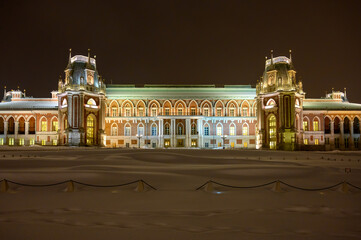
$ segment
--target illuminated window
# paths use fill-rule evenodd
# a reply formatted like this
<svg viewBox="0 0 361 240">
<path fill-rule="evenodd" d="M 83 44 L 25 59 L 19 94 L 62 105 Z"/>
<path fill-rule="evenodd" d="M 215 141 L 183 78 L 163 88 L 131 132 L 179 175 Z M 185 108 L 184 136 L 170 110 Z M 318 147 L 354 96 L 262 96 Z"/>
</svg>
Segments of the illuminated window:
<svg viewBox="0 0 361 240">
<path fill-rule="evenodd" d="M 41 122 L 41 131 L 46 132 L 47 130 L 47 122 L 44 118 Z"/>
<path fill-rule="evenodd" d="M 125 132 L 124 135 L 126 136 L 130 136 L 131 132 L 131 130 L 130 126 L 126 126 L 125 128 Z"/>
<path fill-rule="evenodd" d="M 156 108 L 152 108 L 152 116 L 157 116 L 157 109 Z"/>
<path fill-rule="evenodd" d="M 191 145 L 192 147 L 196 147 L 197 145 L 197 140 L 192 139 L 191 141 Z"/>
<path fill-rule="evenodd" d="M 138 136 L 143 136 L 144 134 L 144 127 L 143 126 L 139 126 L 138 129 Z"/>
<path fill-rule="evenodd" d="M 319 145 L 319 139 L 315 139 L 315 145 Z"/>
<path fill-rule="evenodd" d="M 242 111 L 242 116 L 248 116 L 248 108 L 243 108 Z"/>
<path fill-rule="evenodd" d="M 168 116 L 170 115 L 170 110 L 171 109 L 167 108 L 165 110 L 165 115 Z"/>
<path fill-rule="evenodd" d="M 126 108 L 125 111 L 125 116 L 130 117 L 131 115 L 131 109 L 130 108 Z"/>
<path fill-rule="evenodd" d="M 4 139 L 2 138 L 0 138 L 0 145 L 3 145 L 4 143 Z"/>
<path fill-rule="evenodd" d="M 195 108 L 191 108 L 191 115 L 196 115 L 196 109 Z"/>
<path fill-rule="evenodd" d="M 9 145 L 13 146 L 14 144 L 14 138 L 9 138 Z"/>
<path fill-rule="evenodd" d="M 154 136 L 158 135 L 157 134 L 157 129 L 156 125 L 152 125 L 151 131 L 151 135 Z"/>
<path fill-rule="evenodd" d="M 221 108 L 217 108 L 217 116 L 222 116 L 222 109 Z"/>
<path fill-rule="evenodd" d="M 222 126 L 217 126 L 217 135 L 220 136 L 222 135 Z"/>
<path fill-rule="evenodd" d="M 178 109 L 178 115 L 183 115 L 183 109 L 179 108 Z"/>
<path fill-rule="evenodd" d="M 41 145 L 44 145 L 42 146 L 46 145 L 46 140 L 42 140 L 41 143 Z"/>
<path fill-rule="evenodd" d="M 25 139 L 21 138 L 19 140 L 19 145 L 22 146 L 24 145 L 24 140 Z"/>
<path fill-rule="evenodd" d="M 90 115 L 88 115 L 87 120 L 87 126 L 86 124 L 87 128 L 86 133 L 87 140 L 87 144 L 90 145 L 94 144 L 94 118 Z"/>
<path fill-rule="evenodd" d="M 118 108 L 114 107 L 112 109 L 112 116 L 115 117 L 117 116 L 117 109 Z"/>
<path fill-rule="evenodd" d="M 143 108 L 139 108 L 138 111 L 140 117 L 143 117 L 144 116 L 144 112 Z"/>
<path fill-rule="evenodd" d="M 306 137 L 304 140 L 304 145 L 308 145 L 308 139 Z"/>
<path fill-rule="evenodd" d="M 92 98 L 91 98 L 87 101 L 87 105 L 94 106 L 96 106 L 96 103 L 94 99 Z"/>
<path fill-rule="evenodd" d="M 277 140 L 277 133 L 276 118 L 273 114 L 269 119 L 268 121 L 269 133 L 270 149 L 275 149 L 278 147 L 276 146 Z"/>
<path fill-rule="evenodd" d="M 308 121 L 304 120 L 303 123 L 303 129 L 304 131 L 308 131 Z"/>
<path fill-rule="evenodd" d="M 29 144 L 30 146 L 31 144 L 31 146 L 35 144 L 35 140 L 34 139 L 30 139 Z"/>
<path fill-rule="evenodd" d="M 58 131 L 58 121 L 54 120 L 52 123 L 52 131 Z"/>
<path fill-rule="evenodd" d="M 233 125 L 231 125 L 229 131 L 230 135 L 233 136 L 235 135 L 235 126 Z"/>
<path fill-rule="evenodd" d="M 183 135 L 183 128 L 180 124 L 178 127 L 178 135 Z"/>
<path fill-rule="evenodd" d="M 52 142 L 52 146 L 53 144 L 54 146 L 58 145 L 57 142 L 57 140 L 55 138 Z"/>
<path fill-rule="evenodd" d="M 68 128 L 68 122 L 66 117 L 64 120 L 64 128 Z"/>
<path fill-rule="evenodd" d="M 248 126 L 247 125 L 243 125 L 242 130 L 242 134 L 244 135 L 248 135 Z"/>
<path fill-rule="evenodd" d="M 207 126 L 205 127 L 204 128 L 204 134 L 205 136 L 209 136 L 209 127 Z"/>
<path fill-rule="evenodd" d="M 210 109 L 206 108 L 204 110 L 204 116 L 209 116 L 209 110 Z"/>
<path fill-rule="evenodd" d="M 313 123 L 313 131 L 319 131 L 319 121 L 318 120 L 314 120 Z"/>
<path fill-rule="evenodd" d="M 248 142 L 244 142 L 244 148 L 247 148 L 248 146 Z"/>
<path fill-rule="evenodd" d="M 116 124 L 114 124 L 113 126 L 112 124 L 111 131 L 111 136 L 117 136 L 118 134 L 118 128 Z"/>
<path fill-rule="evenodd" d="M 229 116 L 230 116 L 234 117 L 235 115 L 235 109 L 233 108 L 231 108 L 229 112 Z"/>
<path fill-rule="evenodd" d="M 166 135 L 170 135 L 170 133 L 169 124 L 166 124 L 165 126 L 165 130 L 164 134 Z"/>
</svg>

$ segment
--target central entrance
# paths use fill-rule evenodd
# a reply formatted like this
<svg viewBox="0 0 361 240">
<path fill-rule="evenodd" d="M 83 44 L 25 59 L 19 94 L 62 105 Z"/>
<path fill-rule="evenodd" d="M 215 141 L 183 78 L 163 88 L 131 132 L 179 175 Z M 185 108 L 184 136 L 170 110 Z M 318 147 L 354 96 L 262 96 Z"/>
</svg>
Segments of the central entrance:
<svg viewBox="0 0 361 240">
<path fill-rule="evenodd" d="M 270 149 L 276 149 L 277 139 L 277 131 L 276 122 L 276 118 L 273 114 L 272 116 L 270 116 L 268 121 L 269 135 L 269 139 Z"/>
<path fill-rule="evenodd" d="M 94 123 L 95 121 L 93 116 L 89 115 L 87 118 L 87 128 L 86 135 L 87 139 L 86 141 L 87 145 L 93 145 L 94 143 L 94 125 L 95 125 Z"/>
</svg>

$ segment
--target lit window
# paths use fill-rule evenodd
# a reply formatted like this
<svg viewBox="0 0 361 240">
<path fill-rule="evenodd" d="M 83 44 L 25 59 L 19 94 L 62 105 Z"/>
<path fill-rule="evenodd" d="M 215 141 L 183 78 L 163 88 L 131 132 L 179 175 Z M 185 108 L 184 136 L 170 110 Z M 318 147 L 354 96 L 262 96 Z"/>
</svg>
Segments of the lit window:
<svg viewBox="0 0 361 240">
<path fill-rule="evenodd" d="M 24 145 L 24 140 L 25 139 L 21 138 L 19 140 L 19 145 L 22 146 Z"/>
<path fill-rule="evenodd" d="M 157 134 L 157 128 L 154 124 L 152 127 L 152 133 L 151 131 L 152 136 L 156 136 Z"/>
<path fill-rule="evenodd" d="M 313 123 L 313 131 L 319 131 L 319 121 L 318 120 L 314 120 Z"/>
<path fill-rule="evenodd" d="M 234 117 L 235 115 L 235 110 L 236 109 L 232 108 L 230 110 L 229 116 L 230 116 Z"/>
<path fill-rule="evenodd" d="M 30 139 L 29 144 L 30 146 L 31 144 L 31 146 L 35 144 L 35 140 L 34 139 Z"/>
<path fill-rule="evenodd" d="M 9 138 L 9 145 L 13 146 L 14 144 L 14 138 Z"/>
<path fill-rule="evenodd" d="M 126 136 L 130 136 L 131 132 L 131 128 L 128 126 L 126 127 L 125 128 L 125 134 L 124 135 Z"/>
<path fill-rule="evenodd" d="M 247 148 L 248 146 L 248 142 L 244 142 L 244 148 Z"/>
<path fill-rule="evenodd" d="M 41 131 L 46 132 L 47 130 L 47 122 L 44 118 L 41 122 Z"/>
<path fill-rule="evenodd" d="M 178 129 L 178 135 L 183 135 L 183 130 L 182 126 L 179 126 Z"/>
<path fill-rule="evenodd" d="M 248 135 L 248 126 L 246 125 L 245 124 L 242 128 L 242 134 L 244 135 Z"/>
<path fill-rule="evenodd" d="M 58 131 L 58 121 L 53 121 L 52 124 L 52 131 Z"/>
<path fill-rule="evenodd" d="M 204 129 L 204 134 L 205 136 L 209 136 L 209 128 L 207 125 Z"/>
<path fill-rule="evenodd" d="M 230 126 L 229 132 L 231 136 L 234 136 L 235 134 L 235 128 L 233 124 L 232 126 Z"/>
<path fill-rule="evenodd" d="M 242 111 L 243 111 L 242 114 L 244 116 L 248 116 L 248 108 L 243 108 Z"/>
<path fill-rule="evenodd" d="M 191 135 L 196 135 L 196 125 L 194 124 L 192 124 L 191 129 Z"/>
<path fill-rule="evenodd" d="M 138 128 L 138 136 L 143 136 L 144 134 L 144 128 L 145 127 L 141 126 L 139 127 Z"/>
<path fill-rule="evenodd" d="M 204 116 L 209 116 L 209 110 L 210 109 L 206 108 L 204 110 Z"/>
<path fill-rule="evenodd" d="M 319 139 L 315 139 L 315 145 L 319 145 Z"/>
<path fill-rule="evenodd" d="M 221 108 L 217 108 L 217 116 L 222 116 L 222 109 Z"/>
<path fill-rule="evenodd" d="M 118 108 L 114 107 L 112 109 L 112 116 L 115 117 L 117 116 L 117 109 Z"/>
<path fill-rule="evenodd" d="M 179 108 L 178 109 L 178 115 L 183 115 L 183 109 Z"/>
<path fill-rule="evenodd" d="M 140 117 L 143 117 L 144 115 L 144 113 L 143 108 L 139 108 L 138 111 Z"/>
<path fill-rule="evenodd" d="M 118 134 L 118 127 L 115 125 L 113 125 L 111 129 L 111 135 L 113 136 L 117 136 Z"/>
<path fill-rule="evenodd" d="M 196 109 L 195 108 L 191 108 L 191 115 L 196 115 Z"/>
<path fill-rule="evenodd" d="M 128 117 L 131 116 L 131 109 L 130 108 L 126 108 L 125 115 L 126 116 Z"/>
<path fill-rule="evenodd" d="M 46 145 L 46 140 L 42 140 L 41 143 L 41 145 L 44 145 L 42 146 Z"/>
<path fill-rule="evenodd" d="M 308 138 L 304 139 L 304 145 L 308 145 L 308 139 L 306 139 Z"/>
<path fill-rule="evenodd" d="M 304 119 L 303 124 L 303 129 L 304 131 L 308 131 L 308 121 L 305 121 Z"/>
<path fill-rule="evenodd" d="M 4 139 L 2 138 L 0 138 L 0 145 L 3 145 L 4 143 Z"/>
<path fill-rule="evenodd" d="M 217 135 L 220 136 L 222 135 L 222 126 L 217 126 Z"/>
<path fill-rule="evenodd" d="M 57 144 L 57 140 L 55 138 L 52 142 L 52 145 L 56 146 Z"/>
<path fill-rule="evenodd" d="M 197 140 L 191 140 L 191 145 L 192 147 L 196 147 L 197 145 Z"/>
<path fill-rule="evenodd" d="M 157 109 L 156 108 L 152 108 L 152 116 L 157 116 Z"/>
<path fill-rule="evenodd" d="M 168 116 L 170 115 L 170 110 L 171 109 L 167 108 L 165 110 L 165 115 Z"/>
<path fill-rule="evenodd" d="M 170 133 L 169 124 L 166 124 L 165 126 L 165 130 L 164 134 L 166 135 L 170 135 Z"/>
</svg>

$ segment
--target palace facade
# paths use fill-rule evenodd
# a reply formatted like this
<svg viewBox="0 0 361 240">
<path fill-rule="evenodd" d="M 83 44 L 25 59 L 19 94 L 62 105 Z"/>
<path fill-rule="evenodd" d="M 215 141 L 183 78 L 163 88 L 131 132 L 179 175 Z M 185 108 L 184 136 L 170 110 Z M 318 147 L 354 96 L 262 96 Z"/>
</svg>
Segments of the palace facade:
<svg viewBox="0 0 361 240">
<path fill-rule="evenodd" d="M 296 150 L 330 150 L 337 149 L 348 150 L 361 149 L 360 132 L 361 104 L 347 102 L 346 92 L 334 91 L 319 99 L 306 99 L 301 80 L 297 80 L 292 58 L 282 56 L 266 59 L 263 76 L 257 83 L 256 88 L 249 85 L 143 85 L 105 84 L 97 69 L 95 57 L 77 55 L 72 57 L 70 51 L 64 77 L 58 80 L 58 91 L 53 91 L 50 98 L 39 98 L 27 97 L 25 91 L 5 89 L 3 100 L 0 104 L 0 145 L 68 145 L 72 146 L 91 145 L 111 147 L 160 148 L 242 148 Z"/>
</svg>

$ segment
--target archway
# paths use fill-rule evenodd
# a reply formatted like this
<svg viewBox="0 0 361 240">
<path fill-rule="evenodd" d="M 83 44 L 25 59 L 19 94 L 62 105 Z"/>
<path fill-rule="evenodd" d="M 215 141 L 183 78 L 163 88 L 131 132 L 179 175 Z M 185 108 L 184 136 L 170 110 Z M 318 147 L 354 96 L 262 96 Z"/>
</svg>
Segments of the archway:
<svg viewBox="0 0 361 240">
<path fill-rule="evenodd" d="M 92 145 L 96 142 L 94 140 L 95 120 L 93 116 L 92 115 L 88 115 L 87 120 L 87 128 L 86 135 L 87 139 L 86 141 L 87 145 Z"/>
<path fill-rule="evenodd" d="M 276 117 L 273 115 L 271 115 L 268 120 L 268 125 L 269 133 L 268 131 L 269 137 L 270 150 L 271 149 L 276 149 L 277 141 L 277 132 L 276 121 Z"/>
<path fill-rule="evenodd" d="M 15 133 L 14 128 L 15 130 L 15 124 L 13 116 L 12 118 L 11 116 L 8 120 L 8 134 L 13 134 Z"/>
</svg>

